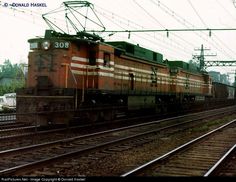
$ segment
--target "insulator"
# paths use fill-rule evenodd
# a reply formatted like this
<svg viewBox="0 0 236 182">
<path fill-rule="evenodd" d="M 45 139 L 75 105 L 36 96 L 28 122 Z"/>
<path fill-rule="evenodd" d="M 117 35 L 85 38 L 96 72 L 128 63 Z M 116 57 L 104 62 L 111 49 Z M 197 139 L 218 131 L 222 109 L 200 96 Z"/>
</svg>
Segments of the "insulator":
<svg viewBox="0 0 236 182">
<path fill-rule="evenodd" d="M 212 34 L 210 29 L 209 33 L 209 37 L 211 37 L 211 33 Z"/>
</svg>

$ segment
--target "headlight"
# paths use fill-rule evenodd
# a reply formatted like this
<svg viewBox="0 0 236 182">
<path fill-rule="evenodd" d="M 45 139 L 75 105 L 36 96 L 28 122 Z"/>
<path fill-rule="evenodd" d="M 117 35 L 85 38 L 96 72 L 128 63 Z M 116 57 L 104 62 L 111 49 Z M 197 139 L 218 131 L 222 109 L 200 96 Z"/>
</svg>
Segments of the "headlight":
<svg viewBox="0 0 236 182">
<path fill-rule="evenodd" d="M 44 50 L 48 50 L 50 47 L 50 42 L 49 41 L 46 41 L 42 42 L 42 47 Z"/>
</svg>

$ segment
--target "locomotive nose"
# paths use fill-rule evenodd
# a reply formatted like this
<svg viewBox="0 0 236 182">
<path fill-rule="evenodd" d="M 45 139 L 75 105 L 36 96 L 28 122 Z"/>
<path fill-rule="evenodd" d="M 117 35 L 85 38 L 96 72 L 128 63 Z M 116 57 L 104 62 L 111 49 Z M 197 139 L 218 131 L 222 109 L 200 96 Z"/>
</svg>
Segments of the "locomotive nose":
<svg viewBox="0 0 236 182">
<path fill-rule="evenodd" d="M 37 80 L 37 88 L 40 89 L 44 89 L 51 88 L 53 85 L 49 77 L 47 76 L 38 76 L 36 80 Z"/>
<path fill-rule="evenodd" d="M 37 94 L 37 95 L 42 96 L 51 95 L 53 87 L 52 80 L 47 76 L 38 76 L 36 79 L 36 86 L 35 90 Z"/>
</svg>

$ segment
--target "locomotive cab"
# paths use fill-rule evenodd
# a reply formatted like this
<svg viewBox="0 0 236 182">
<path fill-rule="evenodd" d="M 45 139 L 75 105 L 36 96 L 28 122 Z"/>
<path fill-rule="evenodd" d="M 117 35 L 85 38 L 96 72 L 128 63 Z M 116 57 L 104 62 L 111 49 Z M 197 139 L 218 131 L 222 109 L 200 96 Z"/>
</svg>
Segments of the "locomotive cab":
<svg viewBox="0 0 236 182">
<path fill-rule="evenodd" d="M 97 43 L 101 41 L 96 36 L 85 33 L 80 33 L 74 36 L 55 32 L 50 30 L 46 30 L 44 38 L 29 39 L 30 47 L 30 51 L 28 57 L 28 75 L 30 75 L 27 79 L 26 88 L 18 91 L 17 98 L 18 105 L 21 105 L 16 112 L 21 113 L 36 113 L 40 112 L 43 114 L 39 114 L 40 119 L 40 123 L 64 123 L 63 119 L 65 118 L 64 113 L 69 120 L 74 114 L 73 112 L 82 106 L 91 106 L 91 104 L 102 102 L 105 100 L 104 95 L 112 91 L 113 91 L 114 63 L 114 49 L 109 45 Z M 59 114 L 62 110 L 64 114 Z M 54 115 L 57 116 L 55 120 Z M 27 119 L 28 123 L 30 118 Z"/>
</svg>

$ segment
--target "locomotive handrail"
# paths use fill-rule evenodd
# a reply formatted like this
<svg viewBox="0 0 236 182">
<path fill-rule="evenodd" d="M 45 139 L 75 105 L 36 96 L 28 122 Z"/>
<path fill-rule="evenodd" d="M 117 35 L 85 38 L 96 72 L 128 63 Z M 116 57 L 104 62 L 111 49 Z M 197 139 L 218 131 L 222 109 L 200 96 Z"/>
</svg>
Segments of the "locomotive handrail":
<svg viewBox="0 0 236 182">
<path fill-rule="evenodd" d="M 76 89 L 75 100 L 75 109 L 79 108 L 78 107 L 77 103 L 78 97 L 78 83 L 72 71 L 71 66 L 70 64 L 69 67 L 69 68 L 72 75 L 74 81 L 76 85 Z"/>
</svg>

